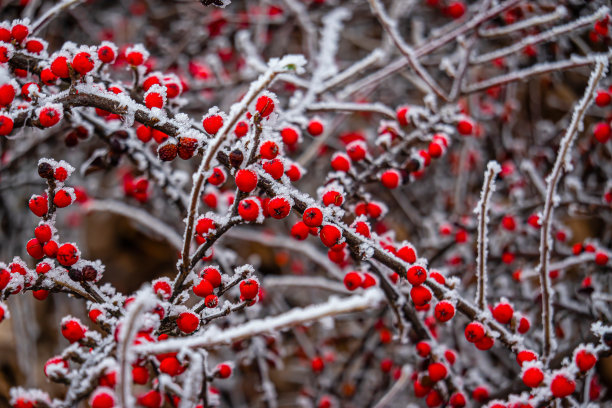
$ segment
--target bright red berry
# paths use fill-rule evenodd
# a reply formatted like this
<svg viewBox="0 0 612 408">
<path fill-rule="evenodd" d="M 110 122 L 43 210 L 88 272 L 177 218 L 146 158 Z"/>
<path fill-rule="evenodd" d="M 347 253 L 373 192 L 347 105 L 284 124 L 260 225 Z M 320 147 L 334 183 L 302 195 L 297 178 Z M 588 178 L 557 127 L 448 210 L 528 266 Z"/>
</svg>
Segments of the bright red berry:
<svg viewBox="0 0 612 408">
<path fill-rule="evenodd" d="M 273 99 L 268 96 L 265 95 L 258 97 L 255 108 L 258 113 L 264 118 L 268 116 L 273 112 L 275 105 Z"/>
<path fill-rule="evenodd" d="M 419 285 L 425 282 L 427 278 L 427 271 L 421 266 L 416 265 L 411 267 L 407 271 L 407 279 L 411 285 Z"/>
<path fill-rule="evenodd" d="M 62 245 L 58 248 L 57 255 L 57 259 L 60 264 L 64 266 L 71 266 L 75 264 L 79 260 L 80 254 L 79 250 L 71 243 L 67 243 Z"/>
<path fill-rule="evenodd" d="M 344 280 L 344 284 L 346 288 L 350 291 L 353 291 L 360 287 L 362 283 L 362 279 L 359 273 L 357 272 L 350 272 L 345 275 Z"/>
<path fill-rule="evenodd" d="M 477 322 L 470 322 L 466 327 L 465 332 L 465 336 L 468 341 L 474 343 L 482 339 L 485 335 L 485 328 L 481 323 Z"/>
<path fill-rule="evenodd" d="M 39 217 L 43 216 L 47 213 L 48 209 L 48 202 L 46 196 L 42 196 L 34 195 L 29 201 L 29 207 L 32 212 Z"/>
<path fill-rule="evenodd" d="M 256 173 L 252 170 L 246 169 L 242 169 L 237 171 L 235 178 L 236 185 L 241 192 L 249 193 L 255 189 L 257 185 L 258 178 Z"/>
<path fill-rule="evenodd" d="M 273 141 L 269 140 L 265 142 L 260 146 L 260 154 L 263 159 L 265 159 L 270 160 L 275 158 L 279 153 L 279 148 L 277 144 Z"/>
<path fill-rule="evenodd" d="M 85 334 L 85 329 L 78 320 L 74 319 L 70 319 L 63 322 L 61 326 L 61 331 L 63 336 L 71 343 L 78 341 L 84 338 Z"/>
<path fill-rule="evenodd" d="M 239 215 L 246 221 L 251 222 L 255 221 L 259 216 L 261 209 L 258 200 L 250 198 L 246 198 L 239 203 L 238 210 Z"/>
<path fill-rule="evenodd" d="M 75 55 L 72 61 L 72 66 L 75 71 L 82 75 L 85 75 L 94 69 L 94 61 L 91 56 L 88 52 L 80 52 Z"/>
<path fill-rule="evenodd" d="M 323 123 L 316 119 L 312 119 L 309 123 L 307 127 L 307 130 L 309 134 L 315 137 L 319 136 L 323 133 L 324 129 Z"/>
<path fill-rule="evenodd" d="M 246 300 L 250 300 L 255 299 L 258 293 L 259 289 L 259 284 L 256 280 L 252 279 L 248 279 L 242 281 L 239 286 L 241 297 Z"/>
<path fill-rule="evenodd" d="M 582 349 L 577 352 L 575 358 L 575 362 L 580 371 L 584 372 L 588 371 L 595 366 L 597 361 L 597 357 L 592 353 L 591 353 L 586 350 Z"/>
<path fill-rule="evenodd" d="M 508 303 L 503 302 L 498 304 L 493 308 L 492 313 L 493 317 L 499 322 L 503 324 L 509 324 L 512 319 L 514 311 L 512 306 Z"/>
<path fill-rule="evenodd" d="M 437 320 L 441 322 L 446 322 L 453 318 L 455 314 L 455 308 L 453 304 L 448 301 L 444 300 L 437 303 L 434 309 L 434 314 Z"/>
<path fill-rule="evenodd" d="M 576 386 L 574 381 L 563 374 L 559 374 L 554 376 L 551 382 L 550 387 L 552 393 L 554 397 L 559 398 L 564 398 L 574 393 Z"/>
<path fill-rule="evenodd" d="M 442 363 L 438 362 L 437 362 L 430 364 L 428 367 L 428 375 L 430 379 L 434 382 L 437 382 L 447 377 L 448 371 L 447 367 Z"/>
<path fill-rule="evenodd" d="M 39 109 L 39 121 L 42 127 L 52 127 L 60 121 L 62 114 L 59 109 L 53 106 L 47 106 Z"/>
<path fill-rule="evenodd" d="M 326 247 L 331 247 L 335 245 L 339 242 L 342 237 L 342 233 L 336 226 L 332 225 L 324 225 L 321 229 L 319 235 L 322 242 Z"/>
<path fill-rule="evenodd" d="M 213 115 L 203 118 L 203 126 L 205 131 L 211 135 L 215 135 L 220 129 L 223 125 L 223 119 L 221 115 Z"/>
<path fill-rule="evenodd" d="M 70 205 L 73 201 L 73 196 L 70 192 L 65 189 L 61 189 L 56 192 L 54 197 L 53 202 L 58 208 L 64 208 Z"/>
<path fill-rule="evenodd" d="M 194 332 L 198 328 L 200 321 L 199 317 L 195 313 L 189 312 L 184 312 L 179 315 L 176 322 L 179 329 L 184 333 L 188 334 Z M 204 280 L 203 282 L 209 283 Z"/>
</svg>

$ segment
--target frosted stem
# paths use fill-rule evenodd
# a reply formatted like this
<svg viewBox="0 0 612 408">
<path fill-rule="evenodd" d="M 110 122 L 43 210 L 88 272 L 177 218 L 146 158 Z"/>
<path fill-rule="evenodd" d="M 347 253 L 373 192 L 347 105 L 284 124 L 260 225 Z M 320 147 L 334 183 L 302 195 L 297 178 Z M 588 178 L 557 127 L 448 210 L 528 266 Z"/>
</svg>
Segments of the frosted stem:
<svg viewBox="0 0 612 408">
<path fill-rule="evenodd" d="M 488 163 L 485 173 L 485 179 L 481 193 L 481 198 L 474 211 L 478 216 L 477 266 L 477 288 L 476 303 L 481 310 L 486 310 L 486 294 L 487 278 L 486 263 L 488 247 L 488 233 L 487 229 L 488 215 L 490 207 L 490 196 L 495 190 L 495 178 L 501 171 L 500 165 L 495 160 Z"/>
<path fill-rule="evenodd" d="M 558 204 L 558 198 L 556 192 L 559 181 L 564 169 L 564 165 L 569 159 L 569 154 L 574 143 L 578 131 L 582 129 L 584 117 L 587 109 L 593 100 L 595 91 L 608 66 L 608 59 L 599 58 L 589 80 L 584 95 L 574 109 L 571 121 L 561 141 L 553 168 L 546 180 L 546 196 L 543 213 L 541 219 L 541 225 L 539 265 L 536 270 L 539 272 L 542 295 L 543 352 L 542 360 L 547 364 L 555 347 L 553 339 L 554 334 L 553 323 L 553 307 L 552 300 L 553 290 L 550 283 L 549 270 L 550 253 L 552 244 L 551 230 L 554 207 Z"/>
</svg>

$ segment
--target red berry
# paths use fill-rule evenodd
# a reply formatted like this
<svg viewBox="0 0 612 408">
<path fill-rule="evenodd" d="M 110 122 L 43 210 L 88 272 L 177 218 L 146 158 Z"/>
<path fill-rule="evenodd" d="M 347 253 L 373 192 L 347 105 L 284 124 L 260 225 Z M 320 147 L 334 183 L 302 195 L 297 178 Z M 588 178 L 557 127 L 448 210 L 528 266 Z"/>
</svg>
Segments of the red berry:
<svg viewBox="0 0 612 408">
<path fill-rule="evenodd" d="M 311 360 L 311 367 L 313 371 L 313 372 L 318 373 L 324 370 L 325 364 L 324 365 L 324 360 L 320 357 L 317 356 Z"/>
<path fill-rule="evenodd" d="M 218 298 L 216 295 L 212 294 L 207 296 L 206 297 L 204 302 L 207 308 L 213 308 L 217 306 L 218 304 Z"/>
<path fill-rule="evenodd" d="M 308 236 L 310 230 L 308 226 L 303 222 L 302 221 L 298 221 L 292 226 L 291 231 L 291 235 L 296 239 L 302 241 L 300 240 L 305 240 Z"/>
<path fill-rule="evenodd" d="M 424 358 L 428 357 L 431 352 L 431 348 L 430 344 L 424 341 L 421 341 L 416 344 L 416 350 L 419 356 L 423 357 Z"/>
<path fill-rule="evenodd" d="M 495 342 L 493 338 L 488 336 L 486 336 L 481 339 L 477 341 L 474 343 L 476 347 L 480 350 L 488 350 L 493 346 Z"/>
<path fill-rule="evenodd" d="M 115 397 L 113 392 L 110 388 L 102 387 L 96 391 L 95 390 L 90 399 L 90 404 L 91 408 L 112 408 L 116 407 L 115 401 Z"/>
<path fill-rule="evenodd" d="M 362 279 L 359 273 L 357 272 L 350 272 L 345 275 L 344 280 L 344 284 L 349 291 L 351 291 L 355 290 L 360 287 L 362 283 Z"/>
<path fill-rule="evenodd" d="M 333 205 L 337 206 L 341 206 L 344 200 L 344 199 L 343 195 L 339 192 L 334 190 L 330 190 L 323 195 L 322 200 L 324 205 L 327 206 Z"/>
<path fill-rule="evenodd" d="M 213 267 L 206 267 L 201 273 L 201 277 L 211 283 L 211 285 L 215 288 L 219 287 L 221 285 L 222 281 L 221 273 L 220 272 L 217 268 Z"/>
<path fill-rule="evenodd" d="M 278 159 L 273 159 L 271 160 L 267 160 L 263 162 L 263 168 L 273 179 L 278 180 L 281 178 L 284 173 L 284 166 L 282 161 Z"/>
<path fill-rule="evenodd" d="M 61 113 L 58 109 L 53 106 L 47 106 L 40 109 L 39 114 L 39 120 L 40 124 L 44 127 L 49 127 L 53 126 L 59 122 L 61 118 Z"/>
<path fill-rule="evenodd" d="M 37 39 L 31 39 L 26 42 L 26 50 L 32 53 L 36 54 L 40 54 L 45 48 L 45 47 L 44 43 Z"/>
<path fill-rule="evenodd" d="M 342 233 L 341 233 L 340 229 L 333 225 L 324 225 L 321 229 L 319 235 L 321 240 L 324 245 L 330 248 L 335 245 L 339 243 L 339 241 L 342 237 Z"/>
<path fill-rule="evenodd" d="M 314 207 L 310 207 L 305 210 L 303 214 L 303 219 L 304 223 L 309 227 L 319 227 L 323 220 L 323 216 L 322 211 L 318 208 Z"/>
<path fill-rule="evenodd" d="M 489 390 L 484 386 L 478 386 L 473 390 L 472 394 L 472 398 L 478 402 L 482 403 L 486 402 L 489 398 Z"/>
<path fill-rule="evenodd" d="M 0 107 L 3 107 L 9 105 L 13 101 L 16 94 L 15 88 L 9 83 L 7 83 L 0 86 Z"/>
<path fill-rule="evenodd" d="M 60 182 L 64 182 L 67 178 L 68 177 L 68 173 L 66 169 L 63 167 L 57 167 L 55 170 L 54 174 L 54 178 L 58 181 Z"/>
<path fill-rule="evenodd" d="M 429 303 L 432 297 L 431 291 L 427 288 L 421 285 L 413 286 L 410 291 L 410 296 L 412 300 L 416 306 L 423 306 Z"/>
<path fill-rule="evenodd" d="M 94 67 L 94 61 L 89 53 L 85 52 L 80 52 L 75 55 L 72 61 L 72 66 L 75 71 L 82 75 L 85 75 L 91 71 Z"/>
<path fill-rule="evenodd" d="M 174 356 L 168 356 L 161 361 L 159 368 L 161 372 L 167 374 L 171 376 L 175 376 L 180 374 L 185 371 L 185 367 L 182 366 L 178 359 Z"/>
<path fill-rule="evenodd" d="M 258 178 L 256 173 L 252 170 L 242 169 L 237 171 L 235 178 L 236 185 L 241 192 L 249 193 L 255 189 L 257 185 Z"/>
<path fill-rule="evenodd" d="M 132 376 L 134 383 L 138 384 L 143 385 L 147 383 L 149 378 L 149 372 L 147 368 L 142 366 L 134 366 L 132 369 Z"/>
<path fill-rule="evenodd" d="M 36 216 L 41 217 L 47 213 L 48 209 L 48 202 L 46 196 L 42 196 L 34 195 L 29 201 L 29 208 Z"/>
<path fill-rule="evenodd" d="M 434 310 L 434 314 L 437 320 L 441 322 L 446 322 L 453 318 L 455 314 L 455 308 L 453 304 L 448 301 L 444 300 L 437 303 Z"/>
<path fill-rule="evenodd" d="M 246 300 L 250 300 L 255 299 L 258 293 L 259 289 L 259 285 L 257 281 L 253 279 L 248 279 L 242 281 L 239 286 L 241 297 Z"/>
<path fill-rule="evenodd" d="M 522 367 L 524 362 L 535 361 L 537 361 L 537 356 L 533 351 L 529 350 L 521 350 L 517 355 L 516 359 L 517 359 L 518 364 Z"/>
<path fill-rule="evenodd" d="M 454 19 L 458 19 L 463 16 L 466 10 L 466 8 L 462 1 L 454 1 L 449 4 L 447 8 L 447 12 L 450 17 Z"/>
<path fill-rule="evenodd" d="M 349 156 L 343 153 L 337 152 L 332 157 L 331 164 L 332 168 L 336 171 L 348 172 L 351 166 L 351 162 Z"/>
<path fill-rule="evenodd" d="M 291 164 L 289 168 L 285 173 L 293 183 L 294 182 L 299 181 L 302 175 L 302 171 L 300 167 L 299 167 L 295 164 Z"/>
<path fill-rule="evenodd" d="M 189 312 L 184 312 L 179 315 L 176 322 L 179 329 L 184 333 L 188 334 L 194 332 L 198 328 L 200 321 L 199 317 L 195 313 Z M 202 281 L 208 283 L 208 282 L 204 280 Z"/>
<path fill-rule="evenodd" d="M 163 401 L 162 396 L 160 392 L 155 390 L 151 390 L 147 392 L 138 396 L 137 399 L 137 403 L 142 406 L 146 408 L 161 408 Z"/>
<path fill-rule="evenodd" d="M 29 33 L 29 29 L 26 25 L 22 24 L 17 24 L 13 26 L 11 30 L 11 34 L 12 38 L 16 40 L 17 42 L 21 42 L 27 37 Z"/>
<path fill-rule="evenodd" d="M 323 123 L 318 120 L 314 119 L 309 122 L 309 123 L 307 127 L 307 130 L 309 134 L 315 137 L 320 135 L 323 133 L 324 129 Z"/>
<path fill-rule="evenodd" d="M 59 246 L 56 241 L 49 241 L 43 246 L 43 250 L 46 256 L 51 257 L 49 258 L 54 258 L 56 257 L 58 252 Z"/>
<path fill-rule="evenodd" d="M 598 265 L 602 266 L 607 264 L 609 260 L 608 254 L 602 251 L 597 251 L 595 255 L 595 263 Z"/>
<path fill-rule="evenodd" d="M 269 140 L 265 142 L 260 146 L 260 154 L 263 159 L 267 159 L 269 160 L 273 159 L 279 154 L 279 150 L 278 145 L 274 142 Z"/>
<path fill-rule="evenodd" d="M 216 134 L 220 129 L 223 125 L 223 118 L 219 115 L 210 115 L 212 116 L 208 116 L 203 119 L 203 126 L 206 132 L 211 135 L 216 135 Z"/>
<path fill-rule="evenodd" d="M 70 74 L 67 58 L 64 56 L 59 56 L 53 60 L 50 66 L 52 73 L 58 77 L 63 78 L 69 78 Z"/>
<path fill-rule="evenodd" d="M 523 316 L 523 317 L 520 318 L 519 325 L 517 329 L 518 332 L 522 334 L 526 333 L 529 329 L 530 327 L 530 323 L 529 319 Z"/>
<path fill-rule="evenodd" d="M 396 170 L 392 169 L 390 170 L 384 171 L 380 177 L 381 182 L 386 188 L 390 189 L 394 189 L 398 187 L 400 183 L 401 179 L 400 173 Z"/>
<path fill-rule="evenodd" d="M 399 258 L 408 263 L 412 263 L 416 262 L 416 253 L 413 247 L 409 245 L 405 245 L 397 250 L 396 254 Z"/>
<path fill-rule="evenodd" d="M 217 372 L 219 377 L 224 379 L 230 377 L 232 373 L 232 369 L 230 365 L 222 363 L 217 366 Z"/>
<path fill-rule="evenodd" d="M 282 197 L 273 197 L 268 203 L 267 208 L 268 212 L 271 217 L 276 219 L 280 219 L 284 218 L 288 216 L 291 210 L 291 203 L 286 198 Z"/>
<path fill-rule="evenodd" d="M 40 259 L 44 257 L 44 254 L 43 247 L 39 241 L 35 238 L 29 240 L 26 245 L 26 250 L 29 255 L 35 259 Z"/>
<path fill-rule="evenodd" d="M 357 140 L 352 142 L 347 145 L 346 150 L 348 155 L 352 161 L 358 161 L 362 160 L 366 157 L 367 151 L 367 147 L 364 141 Z"/>
<path fill-rule="evenodd" d="M 421 266 L 416 265 L 409 268 L 407 272 L 407 279 L 411 285 L 420 285 L 426 281 L 427 277 L 427 271 Z"/>
<path fill-rule="evenodd" d="M 41 71 L 40 76 L 41 81 L 46 85 L 54 85 L 56 82 L 58 78 L 52 71 L 50 68 L 46 68 Z"/>
<path fill-rule="evenodd" d="M 447 368 L 443 363 L 436 362 L 431 364 L 428 367 L 428 375 L 431 381 L 436 382 L 446 378 L 446 377 L 448 373 L 448 369 Z"/>
<path fill-rule="evenodd" d="M 461 393 L 459 392 L 455 392 L 455 393 L 451 395 L 451 397 L 449 401 L 451 407 L 454 408 L 460 408 L 466 406 L 467 401 L 466 400 L 465 396 Z"/>
<path fill-rule="evenodd" d="M 286 127 L 286 128 L 281 129 L 280 134 L 285 145 L 293 145 L 298 142 L 299 138 L 299 134 L 295 129 L 290 127 Z"/>
<path fill-rule="evenodd" d="M 4 136 L 8 135 L 12 132 L 14 125 L 13 119 L 8 116 L 4 115 L 0 115 L 0 136 Z"/>
<path fill-rule="evenodd" d="M 62 323 L 61 328 L 62 335 L 71 343 L 73 343 L 82 339 L 85 337 L 85 329 L 78 320 L 74 319 L 72 320 L 68 320 Z"/>
<path fill-rule="evenodd" d="M 255 108 L 258 113 L 264 118 L 268 116 L 273 112 L 275 105 L 273 99 L 267 96 L 263 95 L 258 98 Z"/>
<path fill-rule="evenodd" d="M 212 284 L 207 280 L 206 279 L 202 279 L 198 284 L 193 286 L 193 291 L 195 295 L 200 297 L 205 298 L 213 293 L 214 289 Z"/>
<path fill-rule="evenodd" d="M 79 260 L 80 254 L 79 250 L 71 243 L 67 243 L 62 245 L 58 248 L 57 255 L 57 259 L 60 264 L 64 266 L 71 266 L 75 264 Z"/>
<path fill-rule="evenodd" d="M 467 120 L 462 120 L 457 123 L 457 131 L 462 135 L 471 135 L 473 132 L 473 125 L 471 121 Z"/>
<path fill-rule="evenodd" d="M 98 50 L 97 55 L 98 53 L 98 58 L 104 63 L 111 63 L 115 60 L 116 56 L 116 53 L 114 48 L 108 45 L 104 45 L 98 48 Z"/>
<path fill-rule="evenodd" d="M 139 140 L 140 140 L 144 143 L 145 143 L 149 142 L 152 138 L 152 129 L 144 125 L 140 125 L 136 130 L 136 134 Z"/>
<path fill-rule="evenodd" d="M 470 322 L 466 327 L 465 332 L 465 336 L 468 341 L 474 343 L 482 339 L 485 335 L 485 328 L 481 323 L 477 322 Z"/>
<path fill-rule="evenodd" d="M 554 397 L 559 398 L 564 398 L 574 393 L 576 386 L 575 382 L 567 377 L 563 374 L 557 374 L 553 379 L 550 385 L 551 391 Z"/>
<path fill-rule="evenodd" d="M 205 235 L 210 231 L 216 228 L 215 221 L 210 218 L 202 218 L 197 221 L 196 226 L 196 233 L 200 235 Z"/>
<path fill-rule="evenodd" d="M 246 221 L 251 222 L 256 220 L 259 216 L 261 210 L 259 201 L 251 198 L 246 198 L 248 199 L 244 199 L 239 203 L 238 210 L 239 215 Z"/>
<path fill-rule="evenodd" d="M 364 273 L 363 276 L 364 278 L 361 284 L 361 286 L 363 289 L 367 289 L 368 288 L 376 285 L 377 283 L 376 279 L 370 274 L 368 273 Z"/>
<path fill-rule="evenodd" d="M 396 112 L 396 116 L 398 123 L 402 126 L 407 126 L 409 123 L 409 116 L 408 118 L 409 107 L 407 106 L 403 106 L 398 108 Z"/>
<path fill-rule="evenodd" d="M 503 324 L 509 324 L 512 319 L 514 311 L 512 306 L 507 303 L 498 303 L 494 308 L 492 312 L 493 317 L 499 322 Z"/>
<path fill-rule="evenodd" d="M 597 141 L 601 143 L 605 143 L 609 140 L 612 133 L 612 131 L 609 124 L 605 122 L 601 122 L 597 124 L 596 124 L 593 131 L 595 137 Z"/>
<path fill-rule="evenodd" d="M 158 92 L 148 92 L 145 96 L 145 100 L 144 100 L 146 107 L 150 109 L 155 108 L 159 108 L 159 109 L 163 108 L 164 104 L 164 98 L 162 94 Z"/>
<path fill-rule="evenodd" d="M 212 184 L 216 186 L 222 185 L 226 180 L 226 174 L 225 172 L 222 168 L 218 167 L 214 167 L 212 173 L 208 178 L 207 181 Z"/>
<path fill-rule="evenodd" d="M 126 61 L 127 61 L 129 65 L 136 66 L 142 65 L 144 61 L 144 56 L 142 52 L 138 51 L 130 51 L 126 56 Z"/>
<path fill-rule="evenodd" d="M 584 349 L 578 351 L 575 357 L 575 362 L 580 371 L 584 372 L 588 371 L 595 366 L 597 361 L 597 357 L 593 354 Z"/>
<path fill-rule="evenodd" d="M 54 205 L 58 207 L 59 208 L 64 208 L 68 206 L 72 203 L 73 197 L 68 191 L 64 189 L 59 189 L 55 194 L 53 201 Z"/>
<path fill-rule="evenodd" d="M 239 139 L 247 134 L 249 129 L 248 126 L 247 122 L 243 121 L 239 121 L 241 122 L 238 122 L 234 130 L 234 133 Z"/>
<path fill-rule="evenodd" d="M 37 274 L 44 274 L 51 270 L 52 268 L 50 264 L 46 262 L 41 262 L 37 264 L 36 269 Z"/>
</svg>

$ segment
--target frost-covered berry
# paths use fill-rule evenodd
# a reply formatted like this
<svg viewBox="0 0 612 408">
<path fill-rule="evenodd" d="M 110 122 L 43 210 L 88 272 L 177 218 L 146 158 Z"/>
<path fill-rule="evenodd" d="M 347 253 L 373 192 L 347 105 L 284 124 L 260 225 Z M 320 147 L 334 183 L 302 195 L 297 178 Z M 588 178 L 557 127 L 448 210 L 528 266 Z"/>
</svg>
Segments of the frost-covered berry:
<svg viewBox="0 0 612 408">
<path fill-rule="evenodd" d="M 53 72 L 50 68 L 45 68 L 41 71 L 40 76 L 40 78 L 44 85 L 52 85 L 56 84 L 58 77 Z"/>
<path fill-rule="evenodd" d="M 265 159 L 270 160 L 275 158 L 279 153 L 279 148 L 277 144 L 273 141 L 268 140 L 261 145 L 259 151 L 262 158 Z"/>
<path fill-rule="evenodd" d="M 82 75 L 85 75 L 91 71 L 92 71 L 95 65 L 94 61 L 91 55 L 87 52 L 80 52 L 75 55 L 72 61 L 72 66 L 75 71 Z"/>
<path fill-rule="evenodd" d="M 47 213 L 48 209 L 48 201 L 46 196 L 35 195 L 30 198 L 28 205 L 30 209 L 36 216 L 41 217 Z"/>
<path fill-rule="evenodd" d="M 114 393 L 112 389 L 107 387 L 100 387 L 93 392 L 89 401 L 89 405 L 93 408 L 116 408 L 116 399 Z"/>
<path fill-rule="evenodd" d="M 60 264 L 64 266 L 71 266 L 75 264 L 79 260 L 80 254 L 79 250 L 71 243 L 67 243 L 62 245 L 58 248 L 57 255 L 57 259 Z"/>
<path fill-rule="evenodd" d="M 65 189 L 59 189 L 55 194 L 53 201 L 54 205 L 55 205 L 59 208 L 64 208 L 68 206 L 72 203 L 73 199 L 73 194 L 72 196 L 71 192 Z"/>
<path fill-rule="evenodd" d="M 223 125 L 223 119 L 221 115 L 212 115 L 204 118 L 203 121 L 203 125 L 204 129 L 207 133 L 211 135 L 215 135 L 220 129 Z"/>
<path fill-rule="evenodd" d="M 530 322 L 528 318 L 524 316 L 522 316 L 519 321 L 519 325 L 517 329 L 518 332 L 522 334 L 526 333 L 529 330 L 530 326 Z"/>
<path fill-rule="evenodd" d="M 322 224 L 323 216 L 322 212 L 319 208 L 315 207 L 309 207 L 304 211 L 303 216 L 303 222 L 309 227 L 318 227 Z"/>
<path fill-rule="evenodd" d="M 137 400 L 138 405 L 142 406 L 145 408 L 161 408 L 163 401 L 162 395 L 159 391 L 155 390 L 151 390 L 142 394 L 138 395 Z"/>
<path fill-rule="evenodd" d="M 534 388 L 539 386 L 542 382 L 544 378 L 544 374 L 540 368 L 535 366 L 527 369 L 523 372 L 522 377 L 523 383 L 530 388 Z"/>
<path fill-rule="evenodd" d="M 302 169 L 297 165 L 292 163 L 286 171 L 285 174 L 289 177 L 290 181 L 295 182 L 301 179 L 302 175 Z"/>
<path fill-rule="evenodd" d="M 198 143 L 197 139 L 193 138 L 185 137 L 180 137 L 178 145 L 178 155 L 181 159 L 186 160 L 190 159 L 194 155 L 196 148 L 197 150 Z"/>
<path fill-rule="evenodd" d="M 132 367 L 132 378 L 135 384 L 138 384 L 143 385 L 147 383 L 149 379 L 149 372 L 147 368 L 143 366 L 139 366 L 137 365 Z"/>
<path fill-rule="evenodd" d="M 443 300 L 437 303 L 434 309 L 434 315 L 438 321 L 442 322 L 446 322 L 451 319 L 452 319 L 455 314 L 455 307 L 451 302 Z"/>
<path fill-rule="evenodd" d="M 241 297 L 246 300 L 250 300 L 255 299 L 258 293 L 259 289 L 259 285 L 257 281 L 253 279 L 248 279 L 242 281 L 239 286 Z"/>
<path fill-rule="evenodd" d="M 346 274 L 343 281 L 345 286 L 349 291 L 353 291 L 360 287 L 362 283 L 362 279 L 359 273 L 354 271 Z"/>
<path fill-rule="evenodd" d="M 533 351 L 529 350 L 521 350 L 521 351 L 517 353 L 517 355 L 516 359 L 518 363 L 522 368 L 523 364 L 523 363 L 531 361 L 537 361 L 537 356 Z"/>
<path fill-rule="evenodd" d="M 145 96 L 144 100 L 146 107 L 150 109 L 155 108 L 159 108 L 159 109 L 163 108 L 165 101 L 164 95 L 160 92 L 150 91 Z"/>
<path fill-rule="evenodd" d="M 407 271 L 407 279 L 411 285 L 419 285 L 425 282 L 427 278 L 427 270 L 421 266 L 416 265 L 411 267 Z"/>
<path fill-rule="evenodd" d="M 495 342 L 494 338 L 488 336 L 484 336 L 483 338 L 478 341 L 474 343 L 477 349 L 485 351 L 485 350 L 489 350 L 493 346 Z"/>
<path fill-rule="evenodd" d="M 172 288 L 170 282 L 166 279 L 168 278 L 161 278 L 159 279 L 154 281 L 152 286 L 153 290 L 153 292 L 160 296 L 164 299 L 169 299 L 171 295 L 172 291 Z"/>
<path fill-rule="evenodd" d="M 258 178 L 256 173 L 252 170 L 246 169 L 242 169 L 237 171 L 235 178 L 236 185 L 241 192 L 249 193 L 254 190 L 257 185 Z"/>
<path fill-rule="evenodd" d="M 47 257 L 54 258 L 58 255 L 57 254 L 59 247 L 58 243 L 52 240 L 43 245 L 43 250 L 44 252 Z"/>
<path fill-rule="evenodd" d="M 407 126 L 409 123 L 409 116 L 408 118 L 409 107 L 407 106 L 400 106 L 396 111 L 396 118 L 398 122 L 401 126 Z"/>
<path fill-rule="evenodd" d="M 366 143 L 360 140 L 356 140 L 348 144 L 346 148 L 346 152 L 352 161 L 361 161 L 366 157 L 367 153 L 367 148 Z"/>
<path fill-rule="evenodd" d="M 594 260 L 596 264 L 602 266 L 607 264 L 609 260 L 609 257 L 607 253 L 602 251 L 597 251 L 595 255 L 595 259 Z"/>
<path fill-rule="evenodd" d="M 145 57 L 145 56 L 142 51 L 134 49 L 130 49 L 126 54 L 125 58 L 129 65 L 136 66 L 142 65 L 144 63 Z"/>
<path fill-rule="evenodd" d="M 401 181 L 401 176 L 398 171 L 394 169 L 389 170 L 385 171 L 381 174 L 380 178 L 381 182 L 386 188 L 390 189 L 394 189 L 398 187 Z"/>
<path fill-rule="evenodd" d="M 256 221 L 259 216 L 261 209 L 259 201 L 253 198 L 247 198 L 242 200 L 241 200 L 238 206 L 238 213 L 245 221 L 250 222 Z"/>
<path fill-rule="evenodd" d="M 68 319 L 63 321 L 61 325 L 61 332 L 64 337 L 71 343 L 77 342 L 85 337 L 85 333 L 86 329 L 77 319 Z"/>
<path fill-rule="evenodd" d="M 275 105 L 273 99 L 265 95 L 258 97 L 255 108 L 258 113 L 264 118 L 270 115 L 274 110 Z"/>
<path fill-rule="evenodd" d="M 14 123 L 11 117 L 4 115 L 0 115 L 0 136 L 4 136 L 8 135 L 12 132 L 14 125 Z"/>
<path fill-rule="evenodd" d="M 234 129 L 234 134 L 235 134 L 237 138 L 241 138 L 245 136 L 248 132 L 249 128 L 247 122 L 243 121 L 241 121 L 237 123 L 235 128 Z"/>
<path fill-rule="evenodd" d="M 312 119 L 307 126 L 307 130 L 310 135 L 315 137 L 319 136 L 323 133 L 324 129 L 324 125 L 323 124 L 320 120 L 316 119 Z"/>
<path fill-rule="evenodd" d="M 45 43 L 38 39 L 34 38 L 32 38 L 27 41 L 25 45 L 27 51 L 34 54 L 40 54 L 45 48 Z"/>
<path fill-rule="evenodd" d="M 456 392 L 451 395 L 451 396 L 449 400 L 450 406 L 453 408 L 461 408 L 466 406 L 467 402 L 464 394 L 460 392 Z"/>
<path fill-rule="evenodd" d="M 452 18 L 455 19 L 459 19 L 465 14 L 466 8 L 465 4 L 461 1 L 453 1 L 448 4 L 448 5 L 446 9 L 447 14 Z"/>
<path fill-rule="evenodd" d="M 273 159 L 264 161 L 262 166 L 265 172 L 269 174 L 273 179 L 278 180 L 281 178 L 284 173 L 284 166 L 282 161 L 277 158 Z"/>
<path fill-rule="evenodd" d="M 40 124 L 44 127 L 51 127 L 58 123 L 62 117 L 62 113 L 57 107 L 53 106 L 47 106 L 40 109 L 39 114 L 39 120 Z"/>
<path fill-rule="evenodd" d="M 208 177 L 207 181 L 211 184 L 216 186 L 220 186 L 221 185 L 225 182 L 227 177 L 226 173 L 223 169 L 219 167 L 215 167 L 212 171 L 212 174 Z"/>
<path fill-rule="evenodd" d="M 333 205 L 337 206 L 341 206 L 344 201 L 344 198 L 342 194 L 338 191 L 334 190 L 330 190 L 323 195 L 322 200 L 324 205 L 327 206 Z"/>
<path fill-rule="evenodd" d="M 184 312 L 179 315 L 176 322 L 178 327 L 183 333 L 188 334 L 194 332 L 198 328 L 200 321 L 199 317 L 195 313 L 189 312 Z"/>
<path fill-rule="evenodd" d="M 348 172 L 351 167 L 351 161 L 348 155 L 340 152 L 336 152 L 332 157 L 331 164 L 332 168 L 336 171 Z"/>
<path fill-rule="evenodd" d="M 65 167 L 59 166 L 55 169 L 54 174 L 55 181 L 56 180 L 60 182 L 64 182 L 67 178 L 68 176 L 68 172 Z"/>
<path fill-rule="evenodd" d="M 274 197 L 268 202 L 267 207 L 268 213 L 271 217 L 276 219 L 280 219 L 284 218 L 288 216 L 291 210 L 291 204 L 287 198 L 283 197 Z"/>
<path fill-rule="evenodd" d="M 218 303 L 218 298 L 216 295 L 212 294 L 207 296 L 206 296 L 204 300 L 204 304 L 209 308 L 213 308 L 217 307 Z"/>
</svg>

